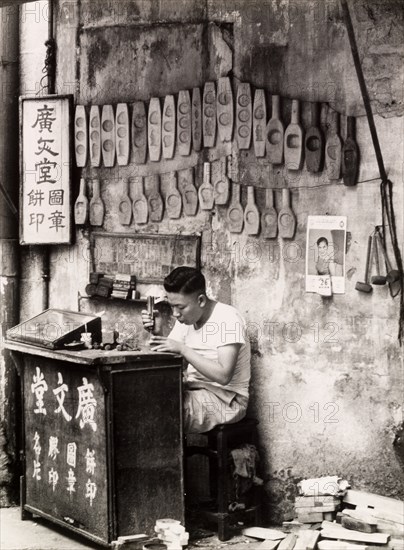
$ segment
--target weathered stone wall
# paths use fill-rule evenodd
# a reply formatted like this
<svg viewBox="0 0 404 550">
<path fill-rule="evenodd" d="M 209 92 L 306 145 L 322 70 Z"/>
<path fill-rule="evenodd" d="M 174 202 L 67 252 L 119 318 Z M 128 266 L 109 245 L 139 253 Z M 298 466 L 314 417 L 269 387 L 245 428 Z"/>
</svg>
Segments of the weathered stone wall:
<svg viewBox="0 0 404 550">
<path fill-rule="evenodd" d="M 403 465 L 392 444 L 402 425 L 402 359 L 397 340 L 397 306 L 385 287 L 375 288 L 371 296 L 355 291 L 355 282 L 363 277 L 367 236 L 381 220 L 378 172 L 338 0 L 218 0 L 205 2 L 178 0 L 85 0 L 56 3 L 58 55 L 57 86 L 60 93 L 74 93 L 76 103 L 95 104 L 126 102 L 177 93 L 229 73 L 236 89 L 238 80 L 266 89 L 267 99 L 275 92 L 283 96 L 283 121 L 290 121 L 290 99 L 325 102 L 342 114 L 357 115 L 357 137 L 362 155 L 359 182 L 353 189 L 329 181 L 324 173 L 315 177 L 304 170 L 293 175 L 282 169 L 274 171 L 265 159 L 257 161 L 253 151 L 237 153 L 234 144 L 218 144 L 214 149 L 147 165 L 83 170 L 85 178 L 99 177 L 107 213 L 103 229 L 114 232 L 202 233 L 202 261 L 212 297 L 237 305 L 248 321 L 253 347 L 251 412 L 260 420 L 261 452 L 269 518 L 280 521 L 291 509 L 298 479 L 337 473 L 350 481 L 353 487 L 404 498 Z M 124 178 L 136 174 L 162 173 L 195 165 L 199 185 L 202 163 L 233 152 L 239 160 L 240 181 L 255 185 L 258 205 L 263 206 L 265 187 L 290 187 L 298 225 L 293 242 L 229 234 L 223 206 L 211 212 L 149 225 L 145 228 L 120 226 L 115 210 Z M 388 174 L 394 184 L 394 199 L 401 242 L 403 206 L 403 99 L 402 95 L 403 19 L 401 1 L 362 1 L 353 3 L 352 15 Z M 347 215 L 350 236 L 346 258 L 346 294 L 327 299 L 304 291 L 305 241 L 307 215 Z M 89 271 L 86 251 L 89 236 L 80 230 L 74 246 L 53 248 L 51 256 L 50 307 L 94 310 L 107 309 L 105 324 L 113 320 L 108 304 L 95 304 L 82 298 Z M 37 312 L 38 295 L 28 277 L 22 309 L 26 317 Z M 139 323 L 139 309 L 126 307 L 120 313 L 122 322 L 129 317 Z M 309 127 L 309 105 L 303 102 L 303 126 Z M 77 196 L 80 171 L 75 171 L 73 188 Z M 277 206 L 282 192 L 276 192 Z"/>
</svg>

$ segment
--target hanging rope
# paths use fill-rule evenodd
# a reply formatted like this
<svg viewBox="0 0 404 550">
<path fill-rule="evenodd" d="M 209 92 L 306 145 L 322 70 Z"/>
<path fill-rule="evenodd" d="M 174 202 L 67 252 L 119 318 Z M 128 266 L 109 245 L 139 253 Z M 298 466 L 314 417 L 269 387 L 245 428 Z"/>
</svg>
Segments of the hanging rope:
<svg viewBox="0 0 404 550">
<path fill-rule="evenodd" d="M 341 5 L 350 43 L 352 54 L 365 108 L 381 180 L 380 191 L 381 195 L 382 215 L 382 223 L 381 236 L 385 250 L 387 249 L 386 227 L 387 227 L 393 250 L 395 262 L 400 275 L 400 282 L 401 287 L 400 298 L 399 323 L 398 338 L 401 346 L 403 342 L 404 332 L 404 296 L 402 288 L 404 274 L 401 254 L 397 236 L 396 224 L 393 200 L 393 183 L 388 179 L 383 160 L 382 154 L 375 124 L 369 96 L 357 48 L 356 41 L 351 18 L 346 0 L 341 0 Z M 393 297 L 397 294 L 392 294 L 392 289 L 390 286 L 390 292 Z"/>
<path fill-rule="evenodd" d="M 37 93 L 38 96 L 43 90 L 47 89 L 47 93 L 50 94 L 54 93 L 54 86 L 56 71 L 56 42 L 54 38 L 48 38 L 45 43 L 46 48 L 46 52 L 44 64 L 42 71 L 43 75 L 40 81 L 40 89 Z"/>
</svg>

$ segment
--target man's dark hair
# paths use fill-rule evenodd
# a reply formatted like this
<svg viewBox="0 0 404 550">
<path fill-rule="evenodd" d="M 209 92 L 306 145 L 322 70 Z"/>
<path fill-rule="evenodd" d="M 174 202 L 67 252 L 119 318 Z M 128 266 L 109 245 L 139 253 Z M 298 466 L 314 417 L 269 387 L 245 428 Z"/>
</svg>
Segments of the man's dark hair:
<svg viewBox="0 0 404 550">
<path fill-rule="evenodd" d="M 163 284 L 166 292 L 190 294 L 195 292 L 206 293 L 206 283 L 204 275 L 197 269 L 185 266 L 180 266 L 182 267 L 175 268 L 169 275 L 165 277 Z"/>
<path fill-rule="evenodd" d="M 323 237 L 320 237 L 317 241 L 316 243 L 318 247 L 319 246 L 321 242 L 325 242 L 325 243 L 328 247 L 328 242 L 327 238 Z"/>
</svg>

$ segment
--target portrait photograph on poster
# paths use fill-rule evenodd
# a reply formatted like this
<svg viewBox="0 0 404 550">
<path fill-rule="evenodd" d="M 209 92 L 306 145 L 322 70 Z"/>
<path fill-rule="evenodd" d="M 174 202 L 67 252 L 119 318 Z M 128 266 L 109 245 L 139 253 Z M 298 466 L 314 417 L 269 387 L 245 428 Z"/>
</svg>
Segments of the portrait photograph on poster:
<svg viewBox="0 0 404 550">
<path fill-rule="evenodd" d="M 341 294 L 345 293 L 345 262 L 346 240 L 346 227 L 347 221 L 345 216 L 309 216 L 307 223 L 306 252 L 306 292 L 316 292 L 323 295 Z"/>
</svg>

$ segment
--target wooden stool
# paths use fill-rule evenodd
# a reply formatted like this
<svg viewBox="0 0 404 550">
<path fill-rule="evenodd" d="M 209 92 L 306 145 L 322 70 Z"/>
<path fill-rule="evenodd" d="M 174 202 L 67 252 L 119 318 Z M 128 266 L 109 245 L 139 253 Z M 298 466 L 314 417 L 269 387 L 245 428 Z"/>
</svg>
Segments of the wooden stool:
<svg viewBox="0 0 404 550">
<path fill-rule="evenodd" d="M 230 489 L 228 481 L 228 461 L 229 451 L 245 443 L 256 445 L 257 441 L 257 430 L 258 420 L 250 418 L 245 418 L 235 424 L 220 424 L 208 432 L 200 434 L 207 437 L 207 446 L 200 446 L 190 445 L 185 447 L 185 456 L 188 457 L 197 454 L 208 456 L 209 463 L 210 495 L 216 497 L 217 507 L 217 512 L 203 512 L 206 516 L 218 522 L 218 539 L 224 541 L 230 538 L 229 529 L 230 519 L 235 516 L 240 516 L 240 512 L 229 512 L 229 505 Z M 261 495 L 259 486 L 252 487 L 253 495 L 253 506 L 243 511 L 241 515 L 243 516 L 247 513 L 253 513 L 256 526 L 260 524 Z"/>
</svg>

